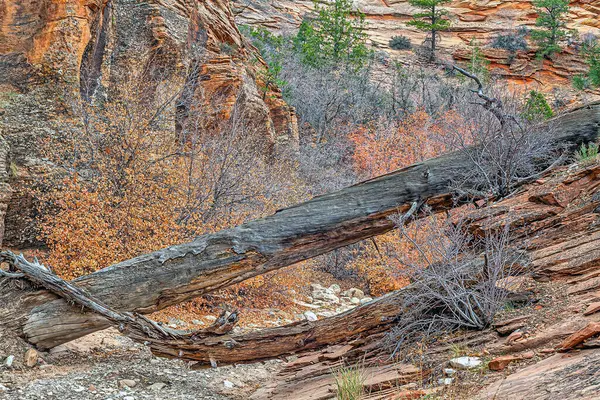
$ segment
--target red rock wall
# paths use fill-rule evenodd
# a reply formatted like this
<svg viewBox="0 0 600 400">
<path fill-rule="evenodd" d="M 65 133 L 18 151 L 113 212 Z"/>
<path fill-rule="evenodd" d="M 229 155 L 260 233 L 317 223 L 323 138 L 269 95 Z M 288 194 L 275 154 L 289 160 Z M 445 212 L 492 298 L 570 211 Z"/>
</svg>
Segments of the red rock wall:
<svg viewBox="0 0 600 400">
<path fill-rule="evenodd" d="M 470 43 L 475 39 L 482 48 L 488 44 L 495 35 L 520 26 L 534 27 L 537 16 L 530 1 L 520 0 L 509 1 L 489 0 L 484 1 L 466 0 L 454 0 L 443 7 L 449 10 L 452 26 L 450 30 L 441 34 L 440 48 L 442 56 L 459 61 L 469 60 L 470 54 Z M 541 62 L 535 58 L 535 51 L 519 55 L 510 63 L 504 50 L 486 49 L 485 54 L 490 61 L 492 72 L 505 77 L 514 84 L 523 85 L 550 93 L 556 89 L 571 90 L 570 79 L 573 75 L 586 70 L 585 62 L 576 56 L 575 48 L 566 48 L 566 51 L 552 62 Z M 366 14 L 367 30 L 372 46 L 389 53 L 394 57 L 409 63 L 418 63 L 417 57 L 410 51 L 399 51 L 390 49 L 388 43 L 393 36 L 402 35 L 409 37 L 414 45 L 422 43 L 425 38 L 424 33 L 406 25 L 416 10 L 405 0 L 355 0 L 354 5 Z M 291 31 L 297 28 L 304 15 L 312 10 L 313 5 L 312 0 L 274 0 L 267 3 L 259 0 L 234 0 L 235 7 L 241 12 L 237 17 L 238 23 L 263 26 L 276 31 Z M 593 33 L 600 36 L 600 0 L 571 1 L 568 28 L 577 30 L 580 34 Z"/>
<path fill-rule="evenodd" d="M 149 71 L 174 80 L 188 79 L 190 67 L 199 63 L 201 77 L 195 95 L 205 102 L 218 101 L 221 112 L 214 117 L 227 118 L 236 102 L 250 120 L 262 130 L 265 137 L 277 149 L 279 144 L 293 148 L 299 143 L 294 111 L 282 100 L 279 92 L 272 89 L 265 101 L 257 81 L 258 71 L 264 64 L 246 43 L 235 24 L 228 0 L 0 0 L 0 133 L 10 146 L 8 157 L 14 168 L 11 178 L 15 188 L 26 186 L 29 179 L 43 169 L 43 162 L 37 155 L 35 142 L 41 137 L 51 134 L 52 122 L 65 113 L 66 108 L 62 101 L 68 93 L 91 97 L 113 86 L 117 87 L 130 69 L 145 66 Z M 30 230 L 33 217 L 23 192 L 20 188 L 8 207 L 6 243 L 16 245 L 34 241 Z"/>
</svg>

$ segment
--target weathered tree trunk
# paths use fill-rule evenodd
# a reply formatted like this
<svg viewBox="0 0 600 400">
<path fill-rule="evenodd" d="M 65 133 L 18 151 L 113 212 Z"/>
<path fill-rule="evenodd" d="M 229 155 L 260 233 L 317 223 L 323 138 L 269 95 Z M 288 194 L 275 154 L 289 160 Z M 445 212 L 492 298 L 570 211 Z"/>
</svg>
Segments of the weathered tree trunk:
<svg viewBox="0 0 600 400">
<path fill-rule="evenodd" d="M 460 151 L 432 159 L 280 211 L 268 217 L 246 223 L 235 228 L 201 236 L 190 243 L 174 246 L 129 260 L 77 279 L 74 283 L 91 295 L 116 310 L 149 313 L 193 298 L 267 272 L 272 271 L 391 230 L 394 224 L 386 217 L 394 213 L 406 211 L 413 201 L 426 202 L 435 210 L 442 210 L 452 205 L 448 189 L 455 171 L 470 167 L 466 155 Z M 41 348 L 49 348 L 108 326 L 108 321 L 97 314 L 86 312 L 43 290 L 22 290 L 0 280 L 0 331 L 12 331 Z M 574 110 L 556 119 L 552 130 L 556 142 L 573 145 L 594 140 L 598 136 L 600 127 L 600 103 Z M 360 313 L 361 307 L 344 317 L 351 323 L 353 313 Z M 310 327 L 306 336 L 315 339 Z M 333 329 L 326 321 L 324 325 L 324 330 Z M 353 329 L 348 329 L 347 334 L 357 334 Z M 155 347 L 158 352 L 162 351 L 158 342 Z"/>
<path fill-rule="evenodd" d="M 151 351 L 159 356 L 197 361 L 201 364 L 228 364 L 261 361 L 313 349 L 317 349 L 328 345 L 346 342 L 352 339 L 361 339 L 389 329 L 397 316 L 401 314 L 403 290 L 399 290 L 341 314 L 313 322 L 303 321 L 280 327 L 265 329 L 247 334 L 213 335 L 194 342 L 188 341 L 166 341 L 159 339 L 148 340 Z"/>
</svg>

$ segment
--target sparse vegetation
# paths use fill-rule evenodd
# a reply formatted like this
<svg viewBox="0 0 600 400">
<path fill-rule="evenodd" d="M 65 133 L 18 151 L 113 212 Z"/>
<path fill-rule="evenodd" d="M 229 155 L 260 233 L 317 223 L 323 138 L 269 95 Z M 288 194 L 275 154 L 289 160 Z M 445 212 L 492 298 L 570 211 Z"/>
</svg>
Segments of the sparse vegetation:
<svg viewBox="0 0 600 400">
<path fill-rule="evenodd" d="M 342 366 L 334 372 L 336 387 L 336 400 L 361 400 L 364 395 L 364 390 L 363 385 L 366 379 L 363 369 L 360 365 L 356 365 L 352 366 Z"/>
<path fill-rule="evenodd" d="M 585 58 L 589 68 L 587 75 L 579 74 L 573 78 L 573 84 L 576 89 L 581 90 L 591 88 L 600 87 L 600 41 L 593 35 L 585 35 L 581 49 L 581 53 Z"/>
<path fill-rule="evenodd" d="M 532 121 L 524 115 L 538 115 L 531 109 L 528 114 L 524 114 L 528 109 L 521 98 L 508 94 L 504 88 L 492 85 L 486 92 L 479 77 L 457 67 L 453 67 L 472 79 L 478 84 L 477 96 L 484 102 L 475 104 L 466 98 L 457 111 L 461 118 L 444 126 L 447 134 L 444 138 L 451 141 L 446 146 L 464 152 L 468 156 L 469 167 L 458 169 L 454 183 L 457 200 L 500 198 L 509 196 L 520 183 L 532 179 L 551 166 L 561 161 L 556 147 L 547 131 L 542 131 L 535 125 L 539 119 Z"/>
<path fill-rule="evenodd" d="M 395 50 L 408 50 L 412 48 L 412 44 L 410 40 L 410 39 L 405 36 L 399 35 L 401 36 L 393 36 L 389 42 L 389 47 Z"/>
<path fill-rule="evenodd" d="M 578 162 L 583 165 L 589 165 L 593 164 L 598 161 L 599 149 L 600 146 L 596 143 L 589 143 L 587 144 L 582 144 L 579 149 L 576 153 L 576 158 Z"/>
<path fill-rule="evenodd" d="M 492 49 L 493 48 L 505 50 L 509 53 L 508 63 L 512 63 L 516 55 L 520 51 L 527 51 L 528 47 L 526 37 L 530 33 L 526 28 L 522 27 L 514 31 L 502 34 L 499 34 L 493 38 L 491 45 Z"/>
<path fill-rule="evenodd" d="M 297 51 L 302 55 L 302 60 L 309 65 L 314 67 L 335 66 L 342 62 L 358 66 L 365 63 L 370 53 L 366 45 L 365 21 L 364 16 L 360 11 L 353 10 L 351 0 L 332 0 L 323 5 L 315 0 L 314 4 L 317 16 L 305 18 L 301 25 L 299 30 L 293 41 Z"/>
<path fill-rule="evenodd" d="M 523 113 L 524 118 L 530 121 L 538 121 L 550 118 L 554 116 L 554 112 L 548 103 L 544 95 L 540 92 L 532 90 L 527 97 Z"/>
<path fill-rule="evenodd" d="M 484 329 L 491 324 L 497 312 L 501 310 L 508 296 L 508 292 L 497 285 L 498 281 L 510 275 L 518 274 L 520 269 L 524 267 L 524 259 L 510 250 L 510 224 L 496 232 L 484 232 L 481 237 L 476 237 L 468 233 L 468 228 L 461 219 L 457 222 L 448 220 L 441 223 L 437 216 L 431 215 L 425 221 L 419 220 L 411 222 L 420 227 L 414 230 L 427 231 L 427 235 L 418 237 L 408 232 L 405 227 L 411 215 L 402 215 L 393 217 L 397 227 L 419 252 L 421 256 L 417 265 L 405 260 L 406 272 L 412 284 L 406 290 L 404 306 L 405 311 L 390 335 L 390 339 L 393 344 L 395 353 L 408 354 L 412 345 L 416 342 L 426 342 L 440 334 L 452 332 L 461 329 Z M 454 350 L 462 352 L 457 346 Z M 429 229 L 424 229 L 424 225 L 428 225 Z"/>
<path fill-rule="evenodd" d="M 482 50 L 477 41 L 473 39 L 470 43 L 471 49 L 471 56 L 470 62 L 468 68 L 470 72 L 478 76 L 485 81 L 489 80 L 489 69 L 488 71 L 489 61 L 485 57 Z"/>
<path fill-rule="evenodd" d="M 450 356 L 451 358 L 455 358 L 467 355 L 469 354 L 469 348 L 466 346 L 461 344 L 453 343 L 451 343 L 449 348 Z"/>
</svg>

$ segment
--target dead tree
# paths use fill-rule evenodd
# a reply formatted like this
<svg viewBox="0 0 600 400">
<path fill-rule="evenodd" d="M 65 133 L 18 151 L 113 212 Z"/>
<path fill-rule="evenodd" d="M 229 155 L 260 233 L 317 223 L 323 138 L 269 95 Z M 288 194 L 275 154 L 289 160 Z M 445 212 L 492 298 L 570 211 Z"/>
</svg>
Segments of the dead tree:
<svg viewBox="0 0 600 400">
<path fill-rule="evenodd" d="M 272 271 L 391 230 L 395 224 L 387 218 L 390 214 L 407 211 L 413 202 L 423 202 L 436 212 L 453 206 L 450 184 L 453 178 L 452 172 L 470 166 L 463 152 L 454 152 L 435 158 L 277 212 L 265 218 L 249 222 L 234 228 L 201 236 L 192 242 L 171 247 L 126 261 L 74 280 L 72 285 L 108 309 L 141 314 L 153 312 L 267 272 Z M 212 358 L 218 362 L 250 361 L 313 348 L 369 333 L 380 328 L 391 316 L 399 313 L 398 292 L 384 297 L 347 313 L 314 323 L 303 322 L 242 336 L 207 334 L 190 349 L 189 336 L 179 343 L 170 342 L 166 345 L 163 337 L 149 341 L 156 354 L 206 361 Z M 63 293 L 29 286 L 13 276 L 0 278 L 0 335 L 14 334 L 41 348 L 49 348 L 106 327 L 111 324 L 106 315 L 85 310 L 63 298 Z M 600 102 L 570 112 L 554 120 L 556 142 L 574 146 L 592 141 L 598 137 L 600 126 Z"/>
</svg>

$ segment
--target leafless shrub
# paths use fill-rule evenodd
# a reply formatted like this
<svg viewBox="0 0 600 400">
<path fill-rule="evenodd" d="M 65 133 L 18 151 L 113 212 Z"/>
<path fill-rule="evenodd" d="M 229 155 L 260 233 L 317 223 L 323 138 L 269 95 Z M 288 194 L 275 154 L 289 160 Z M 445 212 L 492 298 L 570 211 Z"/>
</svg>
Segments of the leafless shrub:
<svg viewBox="0 0 600 400">
<path fill-rule="evenodd" d="M 398 317 L 398 323 L 389 335 L 390 342 L 393 346 L 395 354 L 403 352 L 413 343 L 432 340 L 439 336 L 461 329 L 484 329 L 490 325 L 498 311 L 506 304 L 510 293 L 497 283 L 504 278 L 520 273 L 526 263 L 524 257 L 517 252 L 510 249 L 510 240 L 509 223 L 504 229 L 494 232 L 488 232 L 481 238 L 468 234 L 464 221 L 452 222 L 448 219 L 442 222 L 437 216 L 432 215 L 413 224 L 428 224 L 430 229 L 416 229 L 416 231 L 432 233 L 416 236 L 409 234 L 405 227 L 407 216 L 396 216 L 392 218 L 402 233 L 420 253 L 421 258 L 417 264 L 401 259 L 407 267 L 406 273 L 411 282 L 404 297 L 404 313 Z"/>
<path fill-rule="evenodd" d="M 467 156 L 467 165 L 463 165 L 455 172 L 457 177 L 453 183 L 454 188 L 460 198 L 486 198 L 491 197 L 501 198 L 511 195 L 519 184 L 537 177 L 551 167 L 561 162 L 560 149 L 552 140 L 551 123 L 540 126 L 537 121 L 531 121 L 523 116 L 523 101 L 518 95 L 498 86 L 491 86 L 485 94 L 483 86 L 477 77 L 459 68 L 455 67 L 477 83 L 479 89 L 473 90 L 482 101 L 478 102 L 464 101 L 455 111 L 461 116 L 445 126 L 453 143 L 447 143 L 448 147 L 464 152 Z"/>
</svg>

